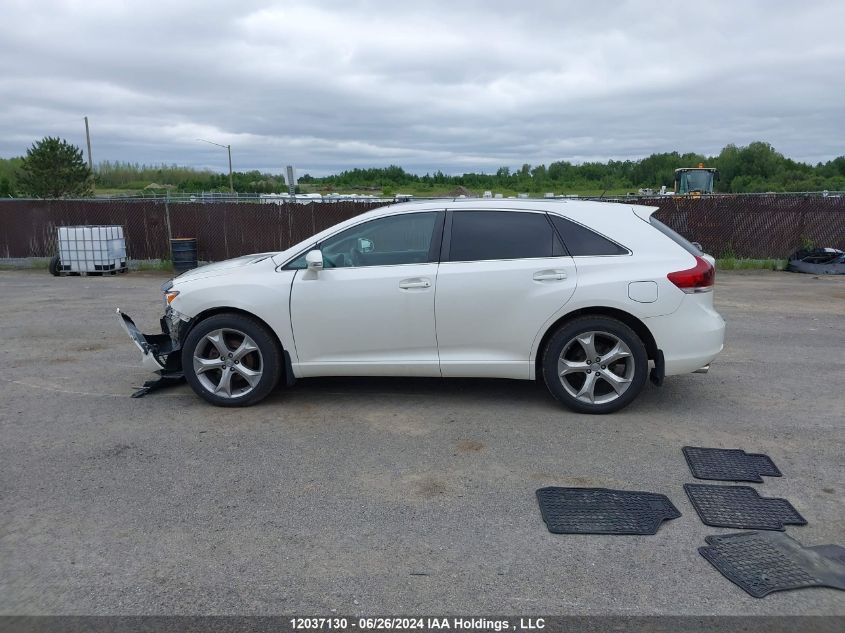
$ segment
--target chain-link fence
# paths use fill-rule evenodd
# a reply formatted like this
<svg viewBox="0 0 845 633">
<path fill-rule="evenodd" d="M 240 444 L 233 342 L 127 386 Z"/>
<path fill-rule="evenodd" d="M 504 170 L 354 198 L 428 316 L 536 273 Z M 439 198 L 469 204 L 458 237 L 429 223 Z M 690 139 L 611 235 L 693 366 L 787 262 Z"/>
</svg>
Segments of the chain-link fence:
<svg viewBox="0 0 845 633">
<path fill-rule="evenodd" d="M 119 225 L 124 226 L 129 257 L 133 259 L 170 259 L 170 238 L 189 237 L 197 239 L 200 261 L 216 261 L 251 253 L 282 250 L 332 225 L 384 204 L 384 201 L 341 201 L 304 203 L 276 200 L 268 204 L 255 199 L 248 201 L 176 201 L 160 199 L 17 200 L 0 200 L 0 258 L 47 257 L 56 253 L 56 229 L 60 226 L 91 225 Z M 767 195 L 718 195 L 699 198 L 675 197 L 630 198 L 627 203 L 659 206 L 657 217 L 689 239 L 701 243 L 706 251 L 717 256 L 729 255 L 754 258 L 785 257 L 804 245 L 845 247 L 845 197 L 804 194 L 771 194 Z M 526 201 L 514 200 L 514 206 L 521 206 Z"/>
<path fill-rule="evenodd" d="M 251 253 L 283 250 L 326 228 L 376 207 L 383 206 L 384 202 L 339 201 L 330 203 L 296 203 L 288 202 L 264 204 L 253 202 L 176 202 L 161 200 L 94 199 L 90 200 L 0 200 L 0 257 L 10 258 L 51 256 L 56 253 L 56 227 L 61 226 L 88 225 L 120 225 L 124 227 L 128 257 L 139 260 L 170 259 L 170 239 L 182 237 L 197 238 L 199 261 L 217 261 Z"/>
<path fill-rule="evenodd" d="M 841 195 L 795 194 L 749 194 L 745 195 L 717 195 L 698 198 L 686 197 L 671 197 L 641 198 L 634 203 L 660 207 L 656 217 L 690 240 L 701 243 L 705 251 L 718 257 L 731 256 L 750 258 L 785 258 L 803 246 L 810 245 L 845 249 L 845 198 Z"/>
</svg>

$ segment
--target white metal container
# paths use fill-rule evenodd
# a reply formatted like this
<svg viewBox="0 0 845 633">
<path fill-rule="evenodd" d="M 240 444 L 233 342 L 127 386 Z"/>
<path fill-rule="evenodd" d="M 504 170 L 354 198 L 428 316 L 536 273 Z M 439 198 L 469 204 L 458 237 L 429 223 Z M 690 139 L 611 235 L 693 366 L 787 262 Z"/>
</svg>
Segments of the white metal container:
<svg viewBox="0 0 845 633">
<path fill-rule="evenodd" d="M 123 226 L 77 226 L 75 227 L 58 227 L 58 235 L 60 271 L 80 273 L 99 273 L 116 271 L 126 269 L 126 249 Z"/>
</svg>

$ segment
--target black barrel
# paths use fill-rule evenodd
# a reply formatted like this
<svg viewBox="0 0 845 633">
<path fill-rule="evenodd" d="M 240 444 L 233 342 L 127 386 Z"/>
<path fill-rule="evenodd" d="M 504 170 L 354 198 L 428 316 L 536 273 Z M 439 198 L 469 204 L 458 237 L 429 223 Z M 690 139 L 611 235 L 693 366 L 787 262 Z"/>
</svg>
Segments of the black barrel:
<svg viewBox="0 0 845 633">
<path fill-rule="evenodd" d="M 177 275 L 197 267 L 198 266 L 197 253 L 197 242 L 196 238 L 175 238 L 171 240 L 171 247 L 172 259 L 174 271 Z"/>
</svg>

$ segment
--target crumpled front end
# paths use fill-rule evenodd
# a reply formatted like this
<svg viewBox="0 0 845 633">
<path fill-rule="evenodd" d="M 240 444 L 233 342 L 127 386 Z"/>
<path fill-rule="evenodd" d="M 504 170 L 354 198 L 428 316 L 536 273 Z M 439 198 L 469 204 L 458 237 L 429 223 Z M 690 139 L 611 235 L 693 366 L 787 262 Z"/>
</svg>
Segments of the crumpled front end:
<svg viewBox="0 0 845 633">
<path fill-rule="evenodd" d="M 188 322 L 168 306 L 165 314 L 160 321 L 162 333 L 158 334 L 142 334 L 130 317 L 117 308 L 116 313 L 122 327 L 127 334 L 142 354 L 142 366 L 163 376 L 181 373 L 181 345 L 183 338 L 182 334 Z"/>
</svg>

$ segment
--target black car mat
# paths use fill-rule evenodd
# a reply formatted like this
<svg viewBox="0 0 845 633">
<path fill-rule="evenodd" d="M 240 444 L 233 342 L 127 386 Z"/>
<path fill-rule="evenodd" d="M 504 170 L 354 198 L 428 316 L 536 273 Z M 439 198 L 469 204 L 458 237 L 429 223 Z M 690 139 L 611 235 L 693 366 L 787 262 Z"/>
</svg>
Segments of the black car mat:
<svg viewBox="0 0 845 633">
<path fill-rule="evenodd" d="M 749 454 L 739 449 L 725 449 L 684 446 L 682 450 L 691 472 L 695 478 L 709 480 L 763 482 L 762 476 L 769 476 L 778 477 L 782 476 L 781 472 L 767 455 L 761 454 Z"/>
<path fill-rule="evenodd" d="M 806 525 L 807 522 L 787 500 L 778 498 L 761 497 L 754 488 L 747 486 L 735 486 L 696 484 L 684 484 L 685 491 L 703 523 L 710 526 L 746 529 L 777 530 L 785 530 L 785 524 L 798 525 Z"/>
<path fill-rule="evenodd" d="M 599 488 L 575 488 L 545 487 L 536 491 L 542 517 L 550 532 L 561 534 L 598 534 L 643 535 L 655 534 L 663 521 L 677 518 L 682 515 L 665 495 L 648 492 L 624 491 Z"/>
<path fill-rule="evenodd" d="M 772 592 L 811 587 L 828 587 L 845 591 L 845 547 L 837 545 L 824 545 L 805 547 L 785 533 L 777 532 L 744 532 L 724 535 L 706 536 L 708 546 L 699 548 L 699 553 L 713 565 L 720 573 L 754 597 L 761 598 Z"/>
</svg>

